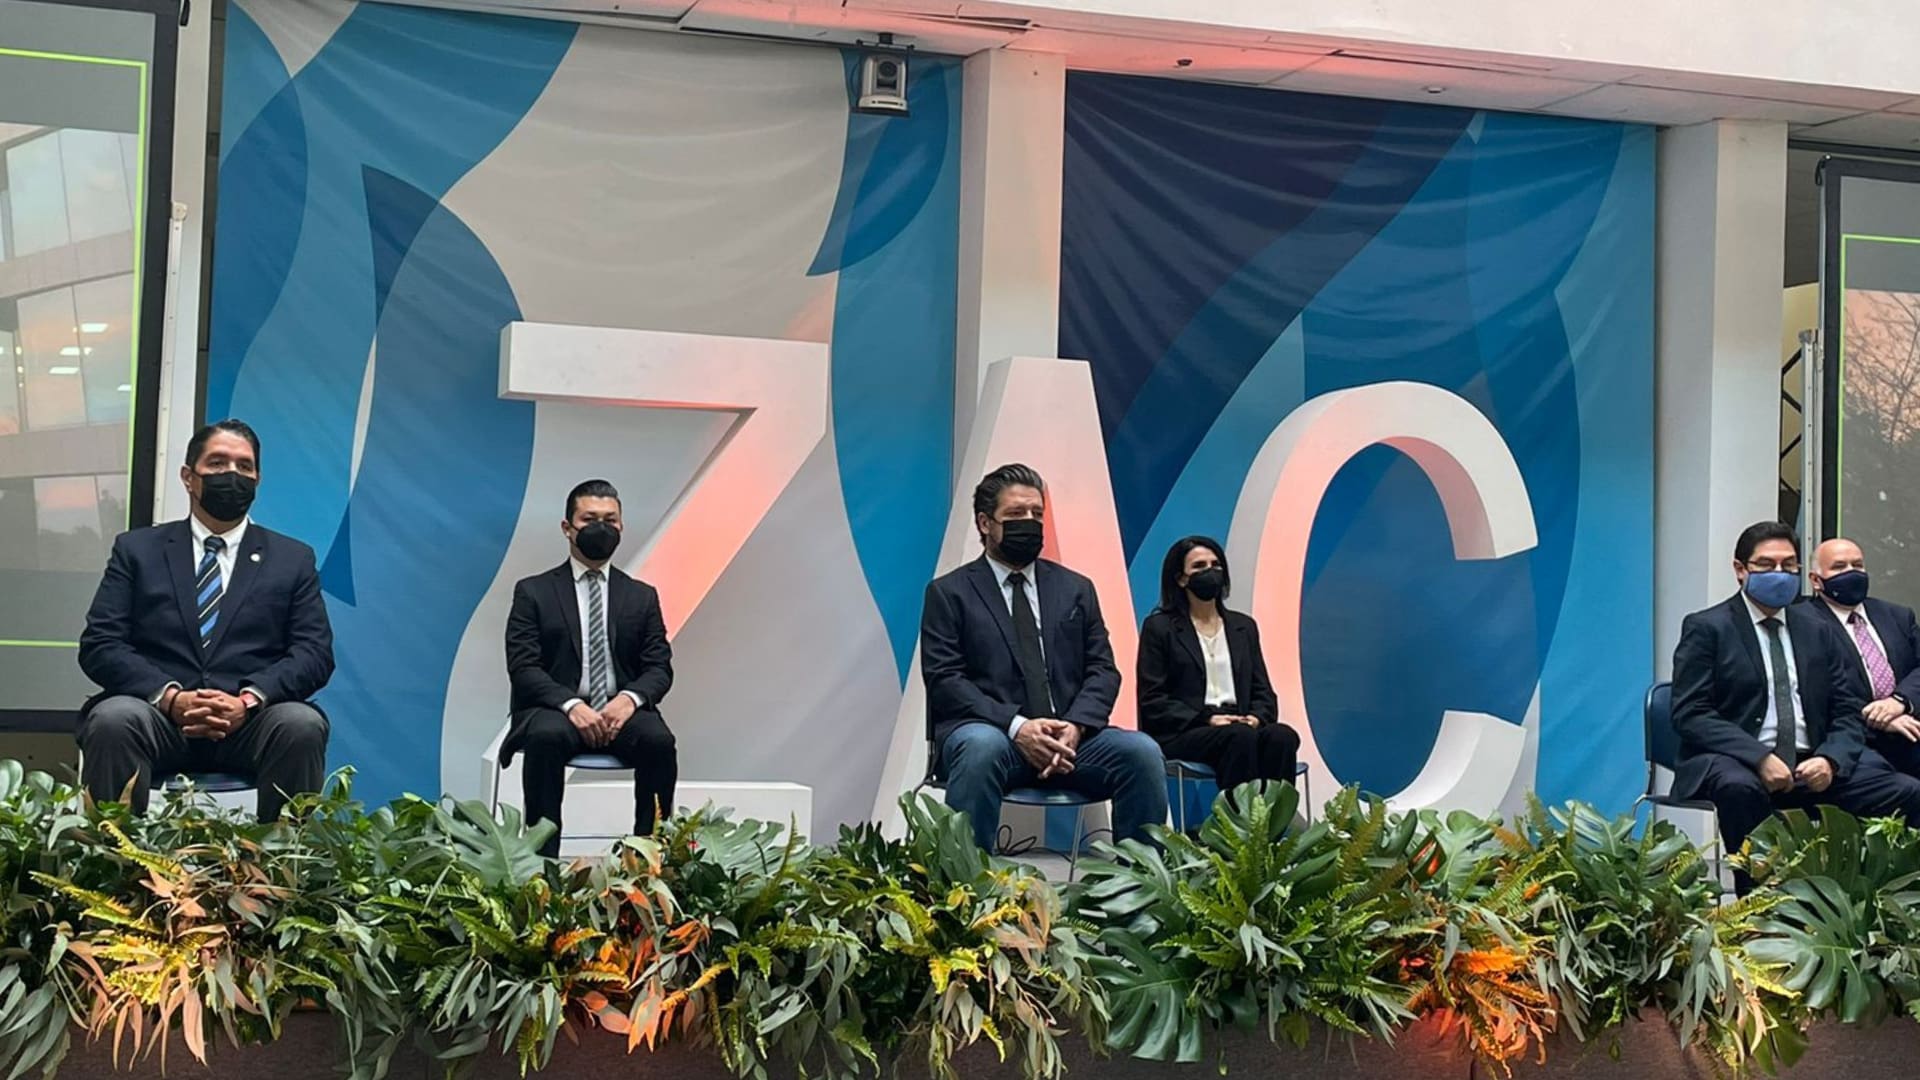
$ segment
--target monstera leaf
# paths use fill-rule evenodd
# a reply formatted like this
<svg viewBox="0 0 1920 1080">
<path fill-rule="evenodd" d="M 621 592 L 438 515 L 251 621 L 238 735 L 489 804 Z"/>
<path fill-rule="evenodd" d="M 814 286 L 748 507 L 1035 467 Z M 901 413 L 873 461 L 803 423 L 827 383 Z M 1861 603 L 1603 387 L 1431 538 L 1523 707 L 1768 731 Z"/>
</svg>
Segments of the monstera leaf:
<svg viewBox="0 0 1920 1080">
<path fill-rule="evenodd" d="M 541 875 L 546 867 L 538 848 L 554 833 L 554 825 L 544 820 L 523 831 L 520 811 L 510 806 L 502 806 L 498 820 L 479 800 L 459 801 L 448 799 L 443 801 L 436 816 L 437 824 L 458 855 L 458 860 L 487 888 L 509 888 Z"/>
<path fill-rule="evenodd" d="M 1869 900 L 1852 896 L 1832 878 L 1816 877 L 1787 882 L 1783 889 L 1789 897 L 1757 925 L 1761 936 L 1747 944 L 1747 954 L 1763 964 L 1776 964 L 1788 969 L 1783 984 L 1802 995 L 1805 1005 L 1817 1013 L 1832 1010 L 1843 1023 L 1881 1019 L 1886 1011 L 1886 987 L 1865 951 L 1872 928 Z"/>
<path fill-rule="evenodd" d="M 1111 1015 L 1109 1045 L 1143 1059 L 1186 1063 L 1199 1062 L 1204 1041 L 1201 1014 L 1191 1004 L 1188 991 L 1200 973 L 1198 963 L 1172 960 L 1157 955 L 1154 949 L 1133 934 L 1115 933 L 1102 938 L 1107 951 L 1093 960 L 1094 971 L 1108 984 Z"/>
</svg>

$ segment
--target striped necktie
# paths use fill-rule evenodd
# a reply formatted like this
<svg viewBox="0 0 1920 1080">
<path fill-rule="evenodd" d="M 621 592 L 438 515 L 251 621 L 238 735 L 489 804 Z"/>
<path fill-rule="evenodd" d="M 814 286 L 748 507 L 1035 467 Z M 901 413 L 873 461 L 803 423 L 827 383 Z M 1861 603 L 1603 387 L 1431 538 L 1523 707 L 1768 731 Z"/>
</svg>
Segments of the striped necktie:
<svg viewBox="0 0 1920 1080">
<path fill-rule="evenodd" d="M 590 706 L 596 710 L 601 708 L 612 698 L 610 665 L 602 588 L 603 574 L 597 569 L 589 569 L 583 576 L 588 585 L 588 644 Z"/>
<path fill-rule="evenodd" d="M 208 536 L 204 542 L 204 554 L 196 573 L 196 604 L 200 643 L 203 650 L 210 645 L 219 617 L 219 607 L 224 588 L 220 570 L 219 557 L 226 547 L 224 539 L 218 536 Z"/>
</svg>

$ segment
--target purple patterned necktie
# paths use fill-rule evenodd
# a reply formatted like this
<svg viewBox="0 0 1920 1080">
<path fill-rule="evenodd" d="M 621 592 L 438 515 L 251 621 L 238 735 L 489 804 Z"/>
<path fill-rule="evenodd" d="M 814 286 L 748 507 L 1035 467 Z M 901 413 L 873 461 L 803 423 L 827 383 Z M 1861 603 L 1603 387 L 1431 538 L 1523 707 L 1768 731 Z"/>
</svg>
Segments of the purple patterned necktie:
<svg viewBox="0 0 1920 1080">
<path fill-rule="evenodd" d="M 1867 672 L 1875 700 L 1887 699 L 1895 689 L 1896 681 L 1886 656 L 1870 632 L 1866 621 L 1857 609 L 1847 620 Z"/>
</svg>

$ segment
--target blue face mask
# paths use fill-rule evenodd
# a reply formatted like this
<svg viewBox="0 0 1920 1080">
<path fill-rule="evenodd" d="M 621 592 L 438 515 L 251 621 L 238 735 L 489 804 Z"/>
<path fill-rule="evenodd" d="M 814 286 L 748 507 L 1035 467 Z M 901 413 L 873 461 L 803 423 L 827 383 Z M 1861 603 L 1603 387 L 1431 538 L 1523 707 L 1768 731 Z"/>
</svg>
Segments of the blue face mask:
<svg viewBox="0 0 1920 1080">
<path fill-rule="evenodd" d="M 1859 604 L 1867 598 L 1869 590 L 1869 578 L 1867 572 L 1858 570 L 1850 570 L 1824 578 L 1823 588 L 1826 595 L 1840 605 L 1851 607 Z"/>
<path fill-rule="evenodd" d="M 1745 591 L 1755 602 L 1767 608 L 1780 609 L 1787 607 L 1799 595 L 1800 583 L 1798 574 L 1785 571 L 1773 571 L 1757 572 L 1749 571 L 1745 583 Z"/>
</svg>

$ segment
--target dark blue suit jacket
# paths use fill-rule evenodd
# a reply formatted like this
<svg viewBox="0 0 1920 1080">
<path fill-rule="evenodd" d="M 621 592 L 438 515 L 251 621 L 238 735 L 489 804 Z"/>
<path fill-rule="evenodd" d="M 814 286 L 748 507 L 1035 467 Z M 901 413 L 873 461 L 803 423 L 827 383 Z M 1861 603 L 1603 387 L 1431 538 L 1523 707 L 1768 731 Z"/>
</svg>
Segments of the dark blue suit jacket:
<svg viewBox="0 0 1920 1080">
<path fill-rule="evenodd" d="M 209 688 L 235 694 L 247 686 L 259 688 L 270 703 L 307 700 L 325 685 L 333 670 L 332 634 L 310 546 L 250 522 L 242 538 L 210 648 L 199 646 L 193 576 L 201 554 L 186 520 L 125 532 L 115 540 L 106 571 L 88 613 L 78 655 L 82 669 L 103 690 L 83 705 L 82 716 L 104 697 L 127 694 L 149 699 L 172 681 L 187 689 Z"/>
<path fill-rule="evenodd" d="M 1920 709 L 1920 629 L 1912 608 L 1870 597 L 1863 604 L 1863 610 L 1881 640 L 1896 682 L 1895 693 L 1906 700 L 1912 708 Z M 1855 689 L 1864 702 L 1874 700 L 1864 663 L 1856 648 L 1849 651 L 1851 673 L 1857 677 Z M 1836 619 L 1824 599 L 1814 595 L 1803 600 L 1810 612 L 1827 618 L 1844 637 L 1850 637 L 1850 631 Z"/>
<path fill-rule="evenodd" d="M 962 723 L 981 720 L 1007 730 L 1022 709 L 1024 681 L 1017 657 L 1013 623 L 993 570 L 984 556 L 932 581 L 926 589 L 921 628 L 921 668 L 927 695 L 928 732 L 937 745 Z M 1105 727 L 1119 691 L 1120 681 L 1092 581 L 1053 562 L 1038 560 L 1030 570 L 1039 601 L 1042 647 L 1047 666 L 1051 695 L 1059 717 L 1086 728 Z"/>
<path fill-rule="evenodd" d="M 1672 719 L 1681 744 L 1672 795 L 1682 799 L 1693 798 L 1707 771 L 1706 754 L 1728 755 L 1755 770 L 1773 749 L 1758 738 L 1771 694 L 1760 642 L 1744 599 L 1737 594 L 1728 601 L 1685 617 L 1673 660 Z M 1813 754 L 1831 759 L 1837 778 L 1848 778 L 1865 747 L 1862 701 L 1848 672 L 1859 664 L 1850 644 L 1841 637 L 1839 623 L 1829 615 L 1796 603 L 1783 611 L 1792 646 L 1802 709 Z"/>
</svg>

